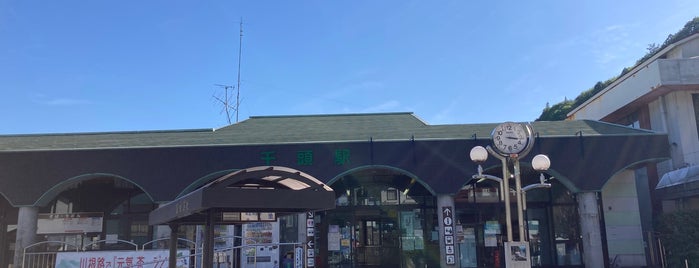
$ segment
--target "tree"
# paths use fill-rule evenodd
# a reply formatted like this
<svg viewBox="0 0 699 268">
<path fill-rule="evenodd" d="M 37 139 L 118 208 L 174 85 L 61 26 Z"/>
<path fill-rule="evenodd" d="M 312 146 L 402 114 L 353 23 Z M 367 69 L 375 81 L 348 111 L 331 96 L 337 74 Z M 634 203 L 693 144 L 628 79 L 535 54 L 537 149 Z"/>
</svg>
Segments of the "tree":
<svg viewBox="0 0 699 268">
<path fill-rule="evenodd" d="M 695 210 L 681 210 L 670 213 L 663 214 L 655 223 L 662 243 L 665 248 L 666 252 L 668 267 L 684 267 L 685 260 L 694 267 L 698 267 L 699 259 L 699 244 L 696 243 L 699 241 L 699 211 Z"/>
<path fill-rule="evenodd" d="M 556 121 L 565 120 L 567 117 L 567 113 L 585 102 L 611 84 L 618 78 L 623 76 L 640 64 L 641 64 L 652 57 L 657 53 L 668 46 L 687 37 L 699 32 L 699 17 L 695 17 L 684 25 L 684 27 L 674 34 L 669 34 L 668 36 L 662 45 L 658 45 L 654 43 L 648 45 L 646 54 L 642 58 L 638 60 L 634 66 L 623 68 L 619 76 L 611 78 L 604 82 L 598 82 L 591 88 L 580 93 L 573 102 L 568 101 L 567 99 L 549 108 L 548 102 L 542 113 L 536 121 Z"/>
<path fill-rule="evenodd" d="M 537 121 L 558 121 L 565 120 L 567 116 L 567 113 L 571 111 L 572 107 L 573 101 L 566 100 L 566 101 L 556 104 L 550 107 L 547 106 L 543 111 L 540 117 L 535 120 Z"/>
</svg>

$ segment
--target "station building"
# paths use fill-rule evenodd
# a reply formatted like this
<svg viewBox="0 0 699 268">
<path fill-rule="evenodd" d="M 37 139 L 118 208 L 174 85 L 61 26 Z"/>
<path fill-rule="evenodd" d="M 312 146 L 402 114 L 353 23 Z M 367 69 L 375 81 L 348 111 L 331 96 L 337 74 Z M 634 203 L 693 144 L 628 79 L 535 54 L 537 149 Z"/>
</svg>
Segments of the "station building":
<svg viewBox="0 0 699 268">
<path fill-rule="evenodd" d="M 59 240 L 82 244 L 112 238 L 143 244 L 158 238 L 163 227 L 148 225 L 149 212 L 232 172 L 253 167 L 283 167 L 309 174 L 334 190 L 336 198 L 335 209 L 315 212 L 315 267 L 502 267 L 502 244 L 505 224 L 504 205 L 495 182 L 474 180 L 479 165 L 469 159 L 470 148 L 491 145 L 490 134 L 498 123 L 439 125 L 430 125 L 411 113 L 383 113 L 379 114 L 357 114 L 254 117 L 220 129 L 21 135 L 0 135 L 0 230 L 0 266 L 22 263 L 25 248 L 38 242 Z M 638 226 L 608 224 L 603 211 L 623 209 L 630 218 L 639 217 L 639 192 L 648 191 L 648 183 L 643 181 L 648 166 L 669 159 L 668 135 L 593 120 L 572 120 L 552 122 L 533 122 L 534 144 L 530 153 L 521 159 L 522 185 L 539 183 L 541 174 L 531 168 L 531 156 L 545 153 L 552 160 L 551 168 L 542 174 L 552 188 L 533 190 L 527 194 L 526 226 L 526 240 L 530 242 L 532 266 L 537 267 L 604 267 L 609 259 L 607 241 L 611 238 L 624 240 L 618 235 L 641 234 L 640 221 Z M 306 214 L 279 217 L 275 230 L 281 242 L 301 241 Z M 86 223 L 79 231 L 48 232 L 38 222 L 62 217 L 97 218 L 98 225 Z M 454 225 L 457 231 L 454 252 L 446 252 L 444 208 L 453 208 Z M 501 161 L 492 158 L 482 164 L 485 175 L 502 176 Z M 180 235 L 196 239 L 197 228 L 181 228 Z M 611 188 L 617 193 L 609 201 L 600 193 Z M 639 242 L 635 236 L 629 236 L 629 242 Z M 447 261 L 448 255 L 456 258 L 453 264 Z M 99 249 L 110 249 L 110 245 L 101 245 Z"/>
</svg>

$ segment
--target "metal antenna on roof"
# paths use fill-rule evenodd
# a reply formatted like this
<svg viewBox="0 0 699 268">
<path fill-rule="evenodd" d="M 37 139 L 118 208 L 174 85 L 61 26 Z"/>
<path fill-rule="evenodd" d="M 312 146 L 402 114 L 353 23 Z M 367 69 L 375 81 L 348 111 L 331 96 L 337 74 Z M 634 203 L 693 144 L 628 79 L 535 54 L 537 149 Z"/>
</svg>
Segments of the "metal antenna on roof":
<svg viewBox="0 0 699 268">
<path fill-rule="evenodd" d="M 240 29 L 239 48 L 238 59 L 237 82 L 237 86 L 226 85 L 220 84 L 214 84 L 224 89 L 224 92 L 223 96 L 214 96 L 216 101 L 223 105 L 222 113 L 225 112 L 228 124 L 232 124 L 232 117 L 231 112 L 235 112 L 235 122 L 237 123 L 239 120 L 240 94 L 241 61 L 242 53 L 243 22 L 241 16 L 240 25 Z M 230 90 L 236 90 L 236 99 L 234 104 L 231 104 L 232 93 L 229 94 Z"/>
<path fill-rule="evenodd" d="M 220 84 L 216 84 L 214 85 L 223 88 L 224 90 L 223 96 L 217 96 L 215 95 L 213 96 L 216 101 L 223 105 L 223 107 L 221 113 L 225 112 L 226 113 L 226 117 L 228 124 L 231 124 L 231 111 L 235 111 L 237 114 L 237 108 L 238 110 L 237 104 L 233 105 L 230 102 L 230 98 L 232 97 L 228 94 L 230 90 L 236 88 L 233 86 Z"/>
<path fill-rule="evenodd" d="M 237 84 L 236 106 L 235 110 L 236 114 L 236 123 L 237 123 L 239 119 L 238 115 L 240 102 L 240 85 L 241 67 L 242 47 L 243 27 L 242 29 L 243 21 L 242 17 L 241 16 L 240 23 L 240 27 L 239 46 L 238 63 Z"/>
</svg>

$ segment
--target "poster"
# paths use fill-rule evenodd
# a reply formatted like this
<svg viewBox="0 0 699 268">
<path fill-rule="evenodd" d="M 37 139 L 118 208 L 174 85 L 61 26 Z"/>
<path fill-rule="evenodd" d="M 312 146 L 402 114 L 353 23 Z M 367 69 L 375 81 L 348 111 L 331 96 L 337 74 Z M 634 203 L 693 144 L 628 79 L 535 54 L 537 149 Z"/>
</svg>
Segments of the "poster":
<svg viewBox="0 0 699 268">
<path fill-rule="evenodd" d="M 497 247 L 497 237 L 494 235 L 486 235 L 484 239 L 485 246 L 488 247 Z"/>
<path fill-rule="evenodd" d="M 414 237 L 406 236 L 402 237 L 401 238 L 401 242 L 402 250 L 405 251 L 410 251 L 415 250 L 415 241 Z"/>
<path fill-rule="evenodd" d="M 340 246 L 341 236 L 339 232 L 332 232 L 328 233 L 328 250 L 331 251 L 340 251 Z"/>
<path fill-rule="evenodd" d="M 484 226 L 484 242 L 486 247 L 497 247 L 498 245 L 498 241 L 497 237 L 500 233 L 501 235 L 500 225 L 498 221 L 487 221 Z"/>
<path fill-rule="evenodd" d="M 505 267 L 519 268 L 520 267 L 531 267 L 530 258 L 530 253 L 529 246 L 528 242 L 505 242 L 504 253 L 505 251 Z"/>
<path fill-rule="evenodd" d="M 498 221 L 486 221 L 484 228 L 484 233 L 487 234 L 501 234 L 500 225 Z"/>
<path fill-rule="evenodd" d="M 410 211 L 403 211 L 401 212 L 400 213 L 400 222 L 401 228 L 404 234 L 410 234 L 412 233 L 414 229 L 415 217 L 415 213 Z"/>
<path fill-rule="evenodd" d="M 421 236 L 415 236 L 415 241 L 414 239 L 415 244 L 415 246 L 414 244 L 416 250 L 423 250 L 425 246 L 424 243 L 423 237 Z"/>
</svg>

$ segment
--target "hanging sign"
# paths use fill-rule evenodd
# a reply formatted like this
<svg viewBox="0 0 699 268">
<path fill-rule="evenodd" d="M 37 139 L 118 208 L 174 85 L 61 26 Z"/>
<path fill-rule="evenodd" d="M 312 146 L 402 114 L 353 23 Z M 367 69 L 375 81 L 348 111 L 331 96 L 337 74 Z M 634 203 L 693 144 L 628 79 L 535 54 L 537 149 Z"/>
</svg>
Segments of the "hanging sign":
<svg viewBox="0 0 699 268">
<path fill-rule="evenodd" d="M 315 267 L 315 247 L 314 243 L 315 239 L 315 231 L 314 212 L 306 212 L 306 228 L 307 232 L 306 241 L 306 267 Z"/>
<path fill-rule="evenodd" d="M 444 206 L 446 207 L 442 207 L 444 241 L 446 264 L 449 265 L 455 265 L 455 238 L 453 214 L 453 207 L 449 206 Z"/>
</svg>

